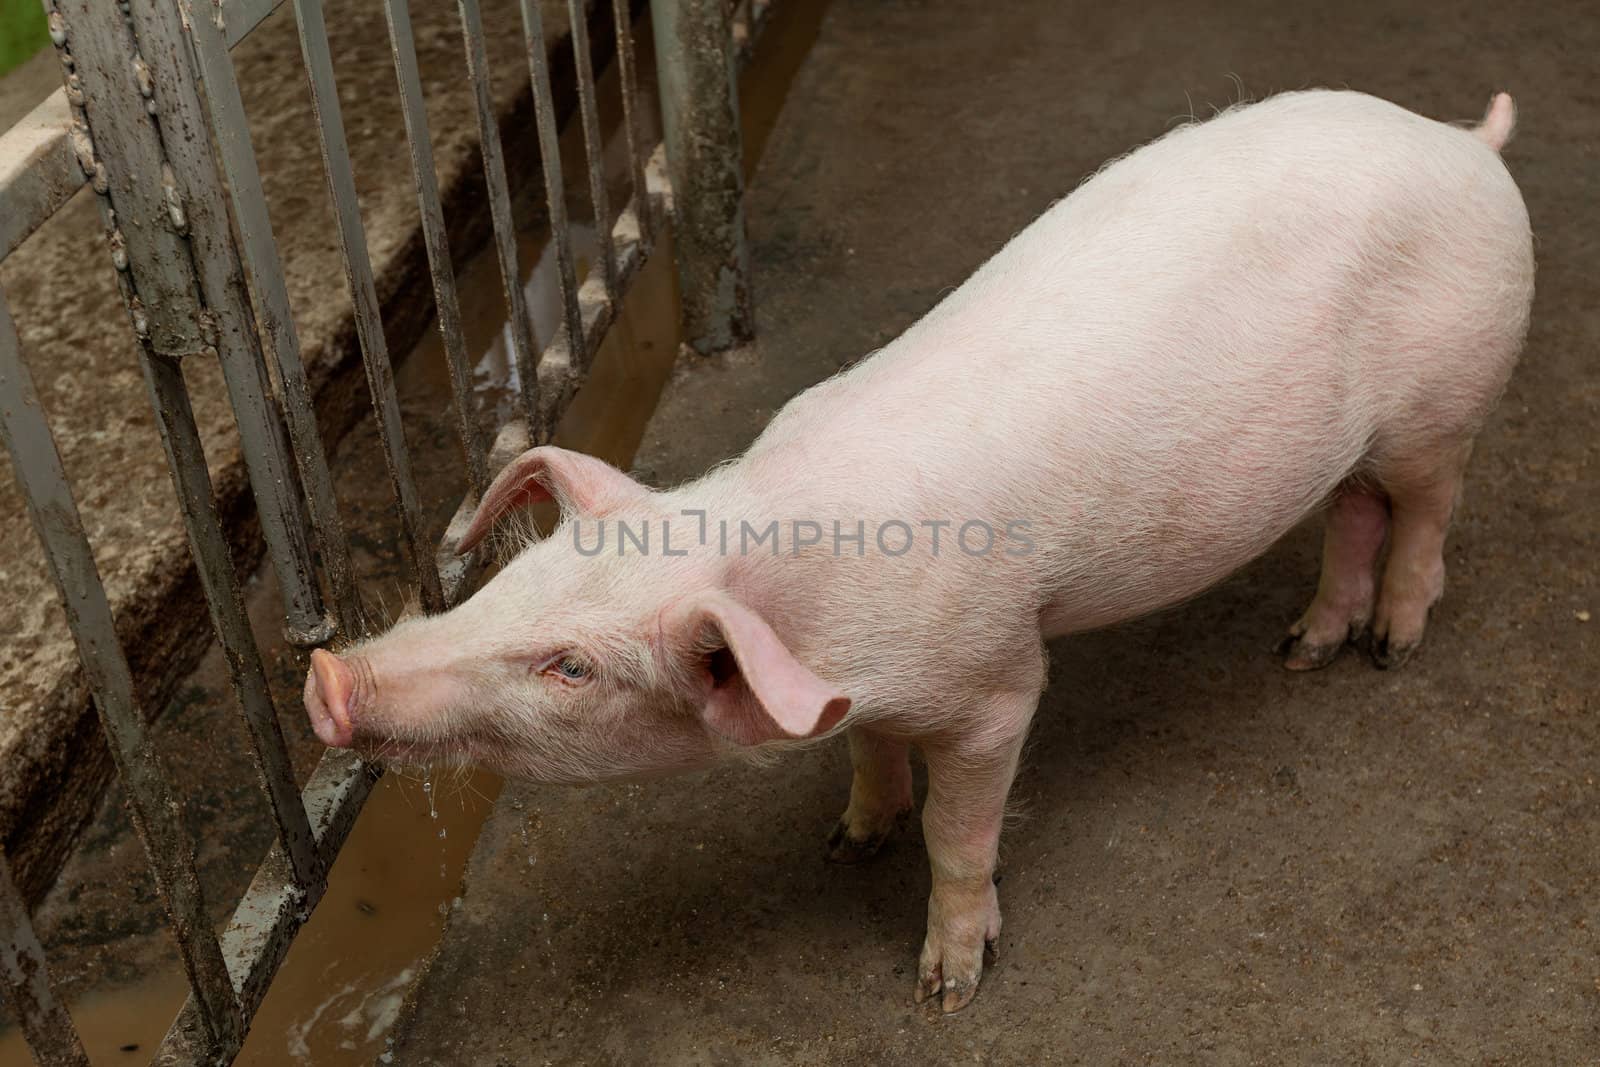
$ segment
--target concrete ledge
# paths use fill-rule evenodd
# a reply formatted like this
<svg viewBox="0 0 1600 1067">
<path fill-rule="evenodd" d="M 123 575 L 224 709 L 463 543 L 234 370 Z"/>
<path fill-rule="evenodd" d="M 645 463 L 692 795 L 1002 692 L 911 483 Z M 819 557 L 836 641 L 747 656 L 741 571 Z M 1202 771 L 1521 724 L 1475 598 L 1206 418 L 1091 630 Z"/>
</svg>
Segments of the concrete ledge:
<svg viewBox="0 0 1600 1067">
<path fill-rule="evenodd" d="M 81 192 L 4 262 L 0 275 L 79 503 L 148 715 L 158 715 L 207 647 L 212 636 L 91 195 Z M 110 763 L 54 590 L 8 466 L 0 471 L 0 582 L 7 591 L 0 619 L 0 830 L 25 896 L 36 901 L 50 885 L 111 776 Z M 287 6 L 261 24 L 233 53 L 288 285 L 307 372 L 329 445 L 370 412 L 292 13 Z M 401 358 L 427 329 L 434 308 L 382 7 L 339 0 L 328 5 L 328 23 L 354 167 L 391 351 Z M 412 15 L 454 259 L 459 266 L 489 235 L 472 101 L 454 5 L 418 5 Z M 221 508 L 232 533 L 237 568 L 246 575 L 262 555 L 237 438 L 217 367 L 195 363 L 185 365 Z M 517 5 L 509 0 L 487 0 L 483 15 L 495 96 L 513 185 L 539 180 L 528 75 Z M 565 2 L 542 0 L 559 116 L 565 119 L 576 102 Z M 591 35 L 599 66 L 612 52 L 610 4 L 591 1 Z"/>
</svg>

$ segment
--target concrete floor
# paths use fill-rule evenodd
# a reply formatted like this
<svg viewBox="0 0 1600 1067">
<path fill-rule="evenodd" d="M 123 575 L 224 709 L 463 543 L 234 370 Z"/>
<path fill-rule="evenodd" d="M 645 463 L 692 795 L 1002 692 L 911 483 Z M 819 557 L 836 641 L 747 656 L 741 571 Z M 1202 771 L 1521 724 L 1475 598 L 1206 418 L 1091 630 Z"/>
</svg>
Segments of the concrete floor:
<svg viewBox="0 0 1600 1067">
<path fill-rule="evenodd" d="M 749 216 L 762 340 L 751 350 L 681 371 L 651 426 L 637 468 L 659 483 L 678 481 L 741 449 L 790 395 L 895 336 L 1043 209 L 1106 160 L 1211 107 L 1302 85 L 1352 86 L 1444 119 L 1476 119 L 1493 89 L 1513 90 L 1523 117 L 1506 159 L 1525 192 L 1539 241 L 1539 293 L 1527 355 L 1477 449 L 1448 556 L 1452 579 L 1419 660 L 1382 674 L 1351 652 L 1321 674 L 1285 674 L 1268 651 L 1314 589 L 1318 533 L 1308 527 L 1206 597 L 1150 620 L 1059 644 L 1003 846 L 1002 955 L 967 1012 L 943 1019 L 910 1003 L 929 878 L 915 827 L 866 868 L 825 865 L 822 841 L 847 798 L 848 766 L 842 741 L 768 767 L 577 792 L 508 785 L 471 861 L 465 897 L 402 1026 L 393 1061 L 410 1065 L 1170 1062 L 1588 1063 L 1600 1046 L 1600 810 L 1595 530 L 1600 511 L 1596 457 L 1600 144 L 1600 18 L 1584 3 L 1423 5 L 1196 2 L 1090 7 L 1039 0 L 833 0 L 750 187 Z"/>
</svg>

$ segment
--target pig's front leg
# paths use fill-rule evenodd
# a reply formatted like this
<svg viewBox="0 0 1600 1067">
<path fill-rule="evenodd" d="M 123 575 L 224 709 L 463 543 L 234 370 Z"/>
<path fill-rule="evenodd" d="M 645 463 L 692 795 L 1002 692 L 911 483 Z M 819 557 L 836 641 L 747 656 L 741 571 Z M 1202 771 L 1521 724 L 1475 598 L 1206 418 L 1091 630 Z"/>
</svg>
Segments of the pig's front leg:
<svg viewBox="0 0 1600 1067">
<path fill-rule="evenodd" d="M 913 808 L 912 783 L 908 742 L 862 727 L 853 727 L 848 732 L 853 772 L 849 805 L 828 839 L 829 861 L 845 864 L 859 863 L 873 856 L 894 829 L 901 816 Z"/>
<path fill-rule="evenodd" d="M 982 973 L 986 952 L 995 953 L 1001 924 L 994 874 L 1005 801 L 1016 770 L 1019 754 L 1039 696 L 1037 689 L 994 696 L 965 733 L 922 745 L 928 768 L 928 790 L 922 819 L 932 872 L 926 939 L 921 955 L 915 997 L 917 1004 L 942 992 L 941 1008 L 946 1014 L 961 1010 L 974 998 Z"/>
</svg>

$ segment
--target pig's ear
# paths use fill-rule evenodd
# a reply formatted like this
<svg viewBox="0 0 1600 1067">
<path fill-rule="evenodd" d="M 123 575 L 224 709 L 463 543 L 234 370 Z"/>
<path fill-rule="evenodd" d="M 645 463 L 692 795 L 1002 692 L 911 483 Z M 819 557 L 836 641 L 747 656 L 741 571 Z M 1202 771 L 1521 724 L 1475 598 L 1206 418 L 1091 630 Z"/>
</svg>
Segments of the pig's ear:
<svg viewBox="0 0 1600 1067">
<path fill-rule="evenodd" d="M 646 493 L 646 489 L 619 470 L 594 457 L 552 446 L 540 446 L 524 452 L 505 467 L 485 492 L 456 550 L 459 555 L 467 553 L 485 538 L 499 519 L 510 511 L 552 499 L 556 500 L 564 513 L 596 514 Z"/>
<path fill-rule="evenodd" d="M 815 737 L 836 727 L 852 705 L 850 698 L 812 673 L 793 656 L 778 636 L 758 614 L 722 593 L 710 593 L 668 609 L 662 629 L 677 636 L 704 693 L 703 718 L 713 731 L 741 745 L 755 745 L 770 741 Z"/>
</svg>

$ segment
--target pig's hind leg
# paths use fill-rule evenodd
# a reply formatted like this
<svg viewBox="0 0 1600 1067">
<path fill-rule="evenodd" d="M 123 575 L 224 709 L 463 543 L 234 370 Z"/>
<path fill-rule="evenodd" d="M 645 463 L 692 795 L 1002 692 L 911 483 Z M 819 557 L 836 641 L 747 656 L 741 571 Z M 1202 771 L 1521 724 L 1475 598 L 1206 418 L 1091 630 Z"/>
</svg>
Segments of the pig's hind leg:
<svg viewBox="0 0 1600 1067">
<path fill-rule="evenodd" d="M 1377 473 L 1391 500 L 1392 536 L 1372 627 L 1372 657 L 1378 668 L 1399 667 L 1413 654 L 1422 641 L 1430 611 L 1443 593 L 1445 581 L 1444 545 L 1461 487 L 1462 476 L 1471 445 L 1470 439 L 1450 446 L 1421 449 L 1404 460 L 1382 464 Z"/>
<path fill-rule="evenodd" d="M 859 726 L 848 731 L 853 773 L 849 805 L 828 839 L 828 860 L 844 864 L 859 863 L 874 856 L 904 815 L 913 808 L 912 783 L 908 743 Z"/>
<path fill-rule="evenodd" d="M 1389 509 L 1383 494 L 1353 480 L 1340 487 L 1328 508 L 1319 582 L 1315 598 L 1278 647 L 1288 670 L 1312 670 L 1331 663 L 1345 644 L 1361 638 L 1372 619 L 1377 589 L 1375 565 L 1389 529 Z"/>
</svg>

